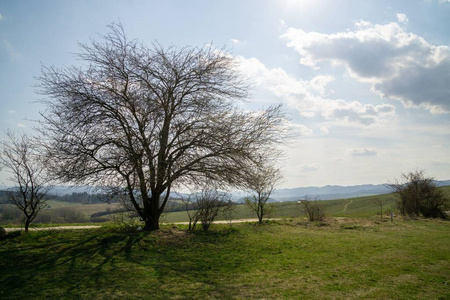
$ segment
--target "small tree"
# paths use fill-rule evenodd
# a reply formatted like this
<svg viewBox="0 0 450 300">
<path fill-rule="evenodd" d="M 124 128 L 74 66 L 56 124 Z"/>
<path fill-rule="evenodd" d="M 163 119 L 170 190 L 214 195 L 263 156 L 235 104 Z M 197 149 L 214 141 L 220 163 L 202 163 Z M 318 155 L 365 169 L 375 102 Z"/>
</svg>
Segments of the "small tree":
<svg viewBox="0 0 450 300">
<path fill-rule="evenodd" d="M 382 221 L 383 219 L 383 206 L 384 202 L 383 199 L 379 198 L 375 198 L 372 202 L 380 207 L 380 217 Z"/>
<path fill-rule="evenodd" d="M 279 170 L 272 167 L 266 167 L 260 168 L 256 168 L 249 172 L 247 179 L 248 186 L 255 194 L 245 199 L 245 203 L 248 208 L 257 215 L 259 224 L 262 224 L 263 218 L 269 214 L 273 208 L 268 201 L 272 193 L 275 186 L 282 178 Z"/>
<path fill-rule="evenodd" d="M 228 212 L 232 204 L 227 194 L 218 191 L 214 189 L 205 188 L 199 193 L 193 194 L 182 200 L 185 204 L 187 213 L 189 218 L 189 230 L 194 230 L 198 222 L 200 222 L 203 231 L 208 231 L 208 230 L 215 219 L 222 213 Z"/>
<path fill-rule="evenodd" d="M 184 203 L 186 212 L 189 219 L 188 231 L 189 230 L 190 231 L 194 230 L 199 219 L 199 214 L 197 206 L 197 204 L 194 199 L 194 195 L 190 195 L 186 197 L 182 197 L 182 202 Z"/>
<path fill-rule="evenodd" d="M 41 209 L 45 206 L 46 201 L 45 197 L 50 188 L 48 179 L 44 173 L 44 168 L 40 159 L 40 156 L 31 138 L 24 134 L 17 136 L 9 130 L 6 134 L 8 139 L 2 143 L 2 150 L 0 158 L 0 164 L 7 168 L 11 174 L 9 180 L 16 185 L 7 192 L 8 198 L 24 215 L 24 223 L 25 231 L 28 232 L 29 226 L 36 217 Z"/>
<path fill-rule="evenodd" d="M 427 217 L 437 218 L 438 217 L 444 218 L 446 209 L 449 207 L 449 200 L 438 188 L 434 180 L 434 178 L 425 176 L 424 171 L 420 170 L 417 170 L 412 172 L 402 174 L 402 181 L 395 180 L 395 182 L 388 185 L 398 196 L 396 204 L 399 211 L 403 216 L 416 217 L 420 215 Z"/>
<path fill-rule="evenodd" d="M 309 221 L 323 221 L 325 217 L 325 209 L 322 203 L 318 200 L 317 199 L 313 200 L 305 199 L 307 200 L 301 200 L 302 210 L 304 214 L 305 214 Z"/>
</svg>

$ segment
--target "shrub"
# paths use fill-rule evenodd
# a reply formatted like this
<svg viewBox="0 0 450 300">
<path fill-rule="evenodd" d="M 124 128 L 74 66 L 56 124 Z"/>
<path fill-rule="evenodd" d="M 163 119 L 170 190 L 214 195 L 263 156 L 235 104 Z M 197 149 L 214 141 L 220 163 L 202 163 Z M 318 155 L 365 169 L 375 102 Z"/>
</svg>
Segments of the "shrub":
<svg viewBox="0 0 450 300">
<path fill-rule="evenodd" d="M 402 174 L 402 181 L 395 180 L 395 183 L 389 184 L 389 186 L 398 196 L 396 203 L 397 208 L 402 215 L 414 218 L 421 215 L 427 218 L 445 218 L 445 212 L 449 205 L 449 200 L 438 188 L 433 178 L 425 176 L 423 171 L 416 171 Z"/>
<path fill-rule="evenodd" d="M 320 201 L 316 199 L 317 200 L 303 200 L 301 201 L 302 209 L 303 213 L 305 214 L 309 221 L 323 221 L 325 217 L 325 209 L 323 205 Z"/>
<path fill-rule="evenodd" d="M 207 187 L 200 192 L 189 196 L 183 199 L 189 219 L 189 230 L 194 230 L 198 222 L 200 222 L 203 231 L 208 231 L 209 227 L 218 216 L 220 213 L 231 218 L 232 217 L 228 215 L 233 213 L 232 202 L 228 200 L 228 196 L 226 193 L 222 193 L 208 187 Z"/>
</svg>

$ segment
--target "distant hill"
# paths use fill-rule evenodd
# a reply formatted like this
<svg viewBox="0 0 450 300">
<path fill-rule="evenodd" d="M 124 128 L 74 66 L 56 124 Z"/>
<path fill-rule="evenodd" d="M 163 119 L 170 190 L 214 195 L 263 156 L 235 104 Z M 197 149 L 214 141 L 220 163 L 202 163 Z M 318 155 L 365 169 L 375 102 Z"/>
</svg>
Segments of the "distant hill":
<svg viewBox="0 0 450 300">
<path fill-rule="evenodd" d="M 329 185 L 321 187 L 304 187 L 288 189 L 279 189 L 274 192 L 273 197 L 274 198 L 279 201 L 292 201 L 309 197 L 310 198 L 316 198 L 323 200 L 327 200 L 351 198 L 384 194 L 390 193 L 393 191 L 384 184 L 375 185 L 369 184 L 365 185 L 345 186 Z M 445 181 L 436 181 L 438 186 L 450 186 L 450 179 Z"/>
<path fill-rule="evenodd" d="M 303 187 L 284 189 L 278 189 L 274 191 L 269 202 L 294 201 L 307 198 L 316 198 L 322 200 L 344 199 L 384 194 L 393 192 L 388 188 L 386 184 L 379 184 L 377 185 L 369 184 L 363 185 L 345 186 L 333 185 L 329 185 L 321 187 Z M 71 187 L 67 186 L 56 186 L 48 193 L 60 196 L 69 195 L 76 193 L 82 193 L 95 194 L 99 192 L 88 186 Z M 231 193 L 233 200 L 237 202 L 243 202 L 243 199 L 249 194 L 242 191 L 236 191 Z M 437 186 L 450 186 L 450 180 L 445 180 L 443 181 L 436 181 Z M 172 193 L 170 197 L 178 198 L 180 196 L 187 196 L 183 193 Z"/>
</svg>

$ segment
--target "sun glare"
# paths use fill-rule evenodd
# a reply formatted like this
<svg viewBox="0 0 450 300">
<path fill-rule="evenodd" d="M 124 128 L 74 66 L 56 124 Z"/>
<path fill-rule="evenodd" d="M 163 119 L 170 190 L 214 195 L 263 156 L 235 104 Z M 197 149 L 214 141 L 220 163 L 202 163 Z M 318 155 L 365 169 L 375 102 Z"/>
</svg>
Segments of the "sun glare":
<svg viewBox="0 0 450 300">
<path fill-rule="evenodd" d="M 320 0 L 282 0 L 277 2 L 280 3 L 286 8 L 292 10 L 301 10 L 308 9 L 314 7 L 319 6 L 321 2 Z"/>
</svg>

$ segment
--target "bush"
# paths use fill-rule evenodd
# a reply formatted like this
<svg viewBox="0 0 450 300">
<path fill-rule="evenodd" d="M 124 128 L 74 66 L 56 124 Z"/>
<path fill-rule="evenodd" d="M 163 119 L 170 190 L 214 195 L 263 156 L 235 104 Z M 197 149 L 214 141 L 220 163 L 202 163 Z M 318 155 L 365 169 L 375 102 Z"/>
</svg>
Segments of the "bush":
<svg viewBox="0 0 450 300">
<path fill-rule="evenodd" d="M 219 214 L 223 214 L 228 217 L 233 213 L 232 202 L 228 200 L 228 195 L 217 191 L 217 190 L 205 188 L 200 192 L 183 199 L 189 219 L 189 230 L 194 230 L 198 222 L 200 222 L 203 231 L 207 231 Z"/>
<path fill-rule="evenodd" d="M 446 216 L 445 212 L 449 207 L 449 200 L 437 186 L 432 177 L 426 177 L 423 171 L 414 171 L 402 175 L 403 182 L 396 181 L 388 186 L 396 193 L 398 197 L 396 203 L 397 208 L 402 215 L 414 218 L 421 215 L 427 218 L 445 218 Z"/>
<path fill-rule="evenodd" d="M 325 217 L 325 209 L 323 205 L 320 201 L 316 199 L 317 200 L 303 200 L 301 201 L 302 209 L 303 213 L 305 214 L 309 221 L 323 221 Z"/>
</svg>

